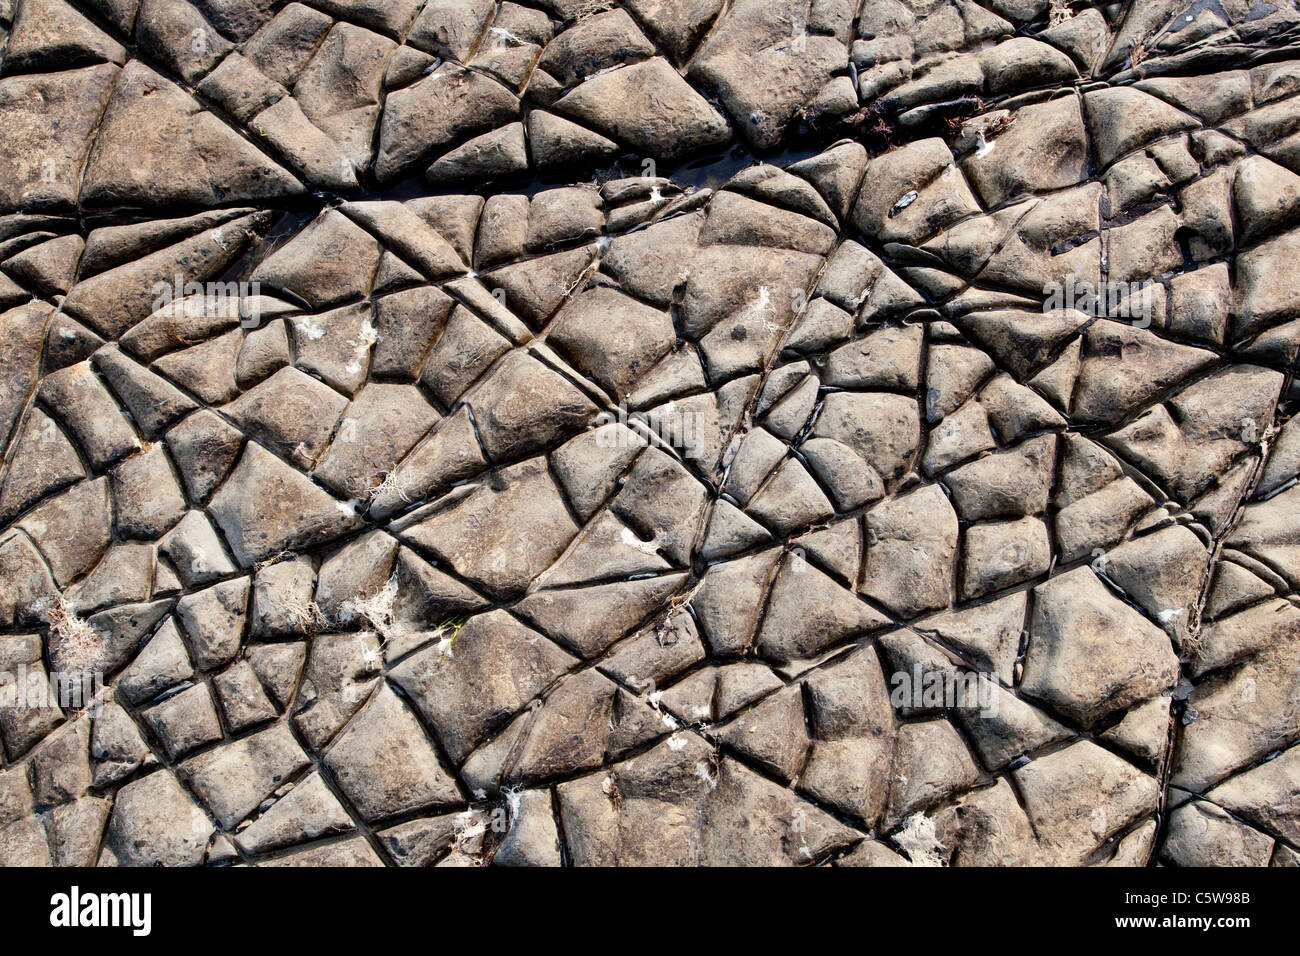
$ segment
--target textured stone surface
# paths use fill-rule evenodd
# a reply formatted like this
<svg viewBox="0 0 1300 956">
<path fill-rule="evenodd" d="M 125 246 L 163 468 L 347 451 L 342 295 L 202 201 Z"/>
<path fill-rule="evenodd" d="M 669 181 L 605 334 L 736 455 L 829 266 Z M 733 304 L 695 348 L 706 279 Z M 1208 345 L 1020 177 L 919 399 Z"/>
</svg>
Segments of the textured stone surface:
<svg viewBox="0 0 1300 956">
<path fill-rule="evenodd" d="M 1295 5 L 800 0 L 434 0 L 282 2 L 16 0 L 0 10 L 0 695 L 0 864 L 67 865 L 1284 865 L 1300 853 L 1300 544 L 1296 361 L 1300 342 L 1300 137 Z M 58 700 L 18 695 L 55 680 Z"/>
</svg>

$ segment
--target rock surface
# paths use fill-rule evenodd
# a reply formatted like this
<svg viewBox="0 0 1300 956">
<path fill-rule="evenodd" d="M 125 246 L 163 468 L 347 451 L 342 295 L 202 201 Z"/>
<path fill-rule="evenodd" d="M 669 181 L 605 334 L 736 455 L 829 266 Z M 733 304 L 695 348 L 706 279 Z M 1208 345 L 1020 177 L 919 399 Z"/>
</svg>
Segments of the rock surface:
<svg viewBox="0 0 1300 956">
<path fill-rule="evenodd" d="M 1300 854 L 1300 565 L 1299 286 L 1290 269 L 1300 246 L 1300 72 L 1282 39 L 1300 28 L 1294 4 L 1091 3 L 741 0 L 247 2 L 16 0 L 0 9 L 0 692 L 0 865 L 1285 865 Z M 55 681 L 58 700 L 11 695 Z"/>
</svg>

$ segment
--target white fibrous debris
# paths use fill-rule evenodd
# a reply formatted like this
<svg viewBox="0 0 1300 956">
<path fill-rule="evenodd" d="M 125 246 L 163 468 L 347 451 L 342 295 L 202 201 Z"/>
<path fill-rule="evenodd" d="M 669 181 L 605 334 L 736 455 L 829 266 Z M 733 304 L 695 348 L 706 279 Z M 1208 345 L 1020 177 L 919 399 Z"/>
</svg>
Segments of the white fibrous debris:
<svg viewBox="0 0 1300 956">
<path fill-rule="evenodd" d="M 57 645 L 59 663 L 62 668 L 72 673 L 89 670 L 100 660 L 102 641 L 100 633 L 80 617 L 70 608 L 62 594 L 54 594 L 34 602 L 30 609 L 42 617 L 49 624 L 49 636 L 51 644 Z"/>
<path fill-rule="evenodd" d="M 657 539 L 652 539 L 649 541 L 642 541 L 630 528 L 624 527 L 621 533 L 621 539 L 624 544 L 633 549 L 645 554 L 652 555 L 657 554 L 658 544 Z"/>
<path fill-rule="evenodd" d="M 893 841 L 914 866 L 922 866 L 935 867 L 944 865 L 941 855 L 943 847 L 937 836 L 934 820 L 919 812 L 907 819 L 903 828 L 893 836 Z"/>
<path fill-rule="evenodd" d="M 493 39 L 495 47 L 499 48 L 510 47 L 516 47 L 525 45 L 525 41 L 516 35 L 505 29 L 493 26 L 488 30 L 489 34 Z"/>
<path fill-rule="evenodd" d="M 453 816 L 453 826 L 458 831 L 478 829 L 484 827 L 480 814 L 473 810 L 467 810 Z"/>
<path fill-rule="evenodd" d="M 455 850 L 470 857 L 476 857 L 482 848 L 483 839 L 487 831 L 487 818 L 481 811 L 467 810 L 453 817 L 453 824 L 455 831 L 454 842 Z"/>
<path fill-rule="evenodd" d="M 698 761 L 695 766 L 695 775 L 707 784 L 710 789 L 716 788 L 717 784 L 717 780 L 711 772 L 710 766 L 705 761 Z"/>
<path fill-rule="evenodd" d="M 369 598 L 353 598 L 342 602 L 339 611 L 340 623 L 346 624 L 359 619 L 363 620 L 383 638 L 387 640 L 394 631 L 394 607 L 398 589 L 397 574 L 393 573 L 381 589 Z"/>
<path fill-rule="evenodd" d="M 296 330 L 310 340 L 316 341 L 324 337 L 325 333 L 324 329 L 310 319 L 298 319 L 295 323 Z"/>
<path fill-rule="evenodd" d="M 383 481 L 369 492 L 369 500 L 374 501 L 383 497 L 390 493 L 394 494 L 405 504 L 410 504 L 412 501 L 403 479 L 399 477 L 398 472 L 395 470 L 390 472 L 384 477 Z"/>
</svg>

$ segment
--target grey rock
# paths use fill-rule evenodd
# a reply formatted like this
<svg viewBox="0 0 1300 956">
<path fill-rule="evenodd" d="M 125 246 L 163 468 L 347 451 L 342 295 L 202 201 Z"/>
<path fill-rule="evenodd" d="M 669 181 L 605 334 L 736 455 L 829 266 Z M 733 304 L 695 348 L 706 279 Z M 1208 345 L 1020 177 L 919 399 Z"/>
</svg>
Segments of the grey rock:
<svg viewBox="0 0 1300 956">
<path fill-rule="evenodd" d="M 105 846 L 120 864 L 142 866 L 169 865 L 196 865 L 202 862 L 204 850 L 215 828 L 209 819 L 168 770 L 158 770 L 127 785 L 118 792 L 105 837 Z"/>
<path fill-rule="evenodd" d="M 725 120 L 673 70 L 666 60 L 656 57 L 641 63 L 623 67 L 587 80 L 552 106 L 556 112 L 595 128 L 598 132 L 663 160 L 670 161 L 725 143 L 731 136 Z"/>
<path fill-rule="evenodd" d="M 278 723 L 247 737 L 229 742 L 185 761 L 181 766 L 195 793 L 205 804 L 222 828 L 228 830 L 245 817 L 282 784 L 305 767 L 309 762 L 284 723 Z"/>
<path fill-rule="evenodd" d="M 1089 568 L 1078 568 L 1036 587 L 1030 640 L 1022 689 L 1044 699 L 1086 727 L 1109 714 L 1170 688 L 1178 676 L 1177 660 L 1167 635 L 1111 594 Z M 1087 669 L 1066 663 L 1071 659 L 1088 660 Z"/>
<path fill-rule="evenodd" d="M 415 717 L 386 684 L 381 684 L 374 697 L 349 725 L 325 754 L 323 763 L 366 820 L 374 820 L 416 810 L 457 803 L 461 797 L 454 781 L 441 766 L 433 747 Z"/>
</svg>

